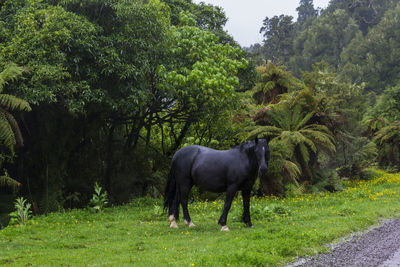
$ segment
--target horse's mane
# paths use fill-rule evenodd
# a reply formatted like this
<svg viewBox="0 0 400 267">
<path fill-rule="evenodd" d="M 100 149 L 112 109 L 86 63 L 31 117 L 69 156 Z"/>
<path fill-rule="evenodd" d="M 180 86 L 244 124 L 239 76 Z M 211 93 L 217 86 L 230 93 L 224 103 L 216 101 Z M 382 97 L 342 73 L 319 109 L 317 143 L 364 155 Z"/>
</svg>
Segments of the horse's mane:
<svg viewBox="0 0 400 267">
<path fill-rule="evenodd" d="M 249 140 L 251 141 L 248 141 L 244 143 L 238 145 L 234 147 L 234 149 L 238 149 L 242 152 L 243 151 L 245 151 L 252 147 L 254 147 L 255 143 L 254 140 Z"/>
</svg>

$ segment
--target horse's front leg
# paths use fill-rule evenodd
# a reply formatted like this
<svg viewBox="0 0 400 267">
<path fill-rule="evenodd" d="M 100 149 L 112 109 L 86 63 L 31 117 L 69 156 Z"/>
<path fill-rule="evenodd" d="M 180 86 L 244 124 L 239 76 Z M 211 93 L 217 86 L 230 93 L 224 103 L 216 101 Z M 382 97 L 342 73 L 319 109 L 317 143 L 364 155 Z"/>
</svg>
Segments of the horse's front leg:
<svg viewBox="0 0 400 267">
<path fill-rule="evenodd" d="M 250 195 L 251 191 L 249 190 L 244 190 L 242 191 L 243 205 L 243 222 L 247 224 L 249 227 L 253 227 L 252 222 L 251 224 L 250 212 L 249 207 L 250 209 Z"/>
<path fill-rule="evenodd" d="M 227 216 L 231 206 L 231 204 L 235 195 L 237 191 L 237 186 L 235 185 L 230 185 L 227 189 L 226 193 L 226 197 L 224 207 L 223 212 L 218 222 L 221 226 L 222 226 L 221 231 L 229 231 L 229 229 L 226 224 L 227 222 Z"/>
</svg>

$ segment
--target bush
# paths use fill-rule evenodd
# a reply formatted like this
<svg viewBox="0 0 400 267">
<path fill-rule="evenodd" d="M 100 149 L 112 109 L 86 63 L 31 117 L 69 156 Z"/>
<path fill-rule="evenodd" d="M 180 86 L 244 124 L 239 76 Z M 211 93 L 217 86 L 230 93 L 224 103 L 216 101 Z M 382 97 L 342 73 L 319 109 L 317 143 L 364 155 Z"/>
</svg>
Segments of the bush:
<svg viewBox="0 0 400 267">
<path fill-rule="evenodd" d="M 10 218 L 10 225 L 15 225 L 17 224 L 22 225 L 26 224 L 28 220 L 32 217 L 31 205 L 30 203 L 26 203 L 26 200 L 22 197 L 19 198 L 18 197 L 14 203 L 14 205 L 15 211 L 14 211 L 9 214 Z"/>
<path fill-rule="evenodd" d="M 102 187 L 99 186 L 97 182 L 96 181 L 94 188 L 95 193 L 93 195 L 91 201 L 90 199 L 90 204 L 92 211 L 97 212 L 101 211 L 108 203 L 108 195 L 106 191 L 102 192 Z"/>
</svg>

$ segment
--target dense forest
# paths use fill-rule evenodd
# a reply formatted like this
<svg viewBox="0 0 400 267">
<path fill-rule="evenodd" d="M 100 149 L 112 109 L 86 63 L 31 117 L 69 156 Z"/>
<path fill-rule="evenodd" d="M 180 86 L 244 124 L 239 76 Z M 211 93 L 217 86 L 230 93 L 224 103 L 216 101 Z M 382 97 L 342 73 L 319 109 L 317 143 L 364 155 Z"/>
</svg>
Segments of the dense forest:
<svg viewBox="0 0 400 267">
<path fill-rule="evenodd" d="M 400 0 L 331 0 L 326 10 L 315 9 L 312 0 L 299 0 L 297 21 L 292 16 L 280 15 L 260 21 L 260 32 L 264 37 L 263 43 L 243 49 L 223 28 L 227 20 L 222 8 L 189 0 L 0 0 L 0 162 L 2 166 L 0 181 L 0 213 L 7 214 L 16 195 L 26 196 L 36 214 L 62 209 L 86 206 L 97 182 L 108 192 L 111 204 L 123 203 L 144 195 L 162 196 L 171 157 L 177 149 L 189 144 L 199 144 L 218 149 L 226 149 L 257 136 L 269 138 L 271 151 L 268 176 L 254 188 L 254 194 L 290 195 L 302 193 L 341 190 L 341 179 L 360 179 L 368 176 L 363 170 L 370 165 L 397 172 L 400 167 L 400 31 Z"/>
</svg>

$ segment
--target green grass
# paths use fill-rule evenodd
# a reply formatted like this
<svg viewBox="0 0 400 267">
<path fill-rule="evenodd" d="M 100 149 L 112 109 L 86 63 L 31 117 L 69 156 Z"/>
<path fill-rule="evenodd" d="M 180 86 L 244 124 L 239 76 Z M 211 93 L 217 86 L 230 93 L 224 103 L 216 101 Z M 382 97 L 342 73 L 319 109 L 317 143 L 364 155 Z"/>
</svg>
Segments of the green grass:
<svg viewBox="0 0 400 267">
<path fill-rule="evenodd" d="M 190 207 L 191 215 L 196 227 L 188 228 L 179 223 L 180 229 L 170 229 L 166 214 L 160 214 L 161 200 L 145 198 L 123 206 L 108 208 L 98 214 L 83 210 L 75 210 L 36 217 L 24 226 L 9 226 L 0 232 L 0 266 L 183 266 L 271 266 L 282 265 L 300 256 L 313 255 L 327 250 L 325 245 L 352 232 L 364 229 L 385 217 L 394 217 L 400 210 L 400 174 L 393 175 L 378 172 L 380 178 L 351 185 L 347 190 L 333 194 L 327 193 L 323 194 L 303 195 L 288 199 L 266 198 L 252 200 L 253 229 L 246 228 L 240 221 L 241 200 L 237 198 L 227 220 L 231 232 L 221 232 L 217 222 L 223 205 L 222 201 L 192 203 Z"/>
</svg>

